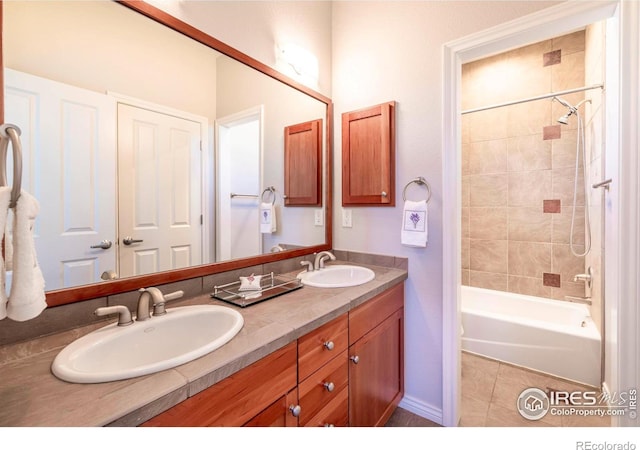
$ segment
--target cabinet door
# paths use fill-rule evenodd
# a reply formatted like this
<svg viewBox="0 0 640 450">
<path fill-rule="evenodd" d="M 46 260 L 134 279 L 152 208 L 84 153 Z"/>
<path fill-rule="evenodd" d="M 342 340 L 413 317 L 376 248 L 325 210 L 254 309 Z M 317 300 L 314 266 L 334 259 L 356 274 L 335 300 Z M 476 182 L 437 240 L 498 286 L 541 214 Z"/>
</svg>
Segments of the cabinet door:
<svg viewBox="0 0 640 450">
<path fill-rule="evenodd" d="M 349 420 L 350 426 L 382 426 L 386 422 L 401 399 L 404 392 L 403 369 L 403 309 L 399 309 L 380 324 L 352 345 L 349 351 L 350 358 L 349 369 Z"/>
<path fill-rule="evenodd" d="M 285 206 L 322 206 L 322 119 L 316 120 L 286 127 L 284 131 L 285 185 Z"/>
<path fill-rule="evenodd" d="M 298 427 L 298 417 L 293 414 L 291 408 L 296 406 L 298 402 L 298 396 L 297 389 L 295 389 L 283 396 L 244 425 L 247 427 Z"/>
<path fill-rule="evenodd" d="M 342 161 L 343 189 L 342 193 L 343 205 L 368 205 L 395 206 L 395 102 L 390 102 L 366 109 L 342 114 Z"/>
</svg>

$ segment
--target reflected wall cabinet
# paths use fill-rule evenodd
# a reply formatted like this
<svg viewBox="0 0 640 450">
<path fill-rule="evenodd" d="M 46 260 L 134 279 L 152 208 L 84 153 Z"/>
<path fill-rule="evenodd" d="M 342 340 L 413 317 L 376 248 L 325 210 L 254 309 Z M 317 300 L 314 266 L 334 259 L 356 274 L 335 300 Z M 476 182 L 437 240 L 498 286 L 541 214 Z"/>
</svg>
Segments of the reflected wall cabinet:
<svg viewBox="0 0 640 450">
<path fill-rule="evenodd" d="M 371 107 L 342 114 L 342 206 L 395 206 L 395 103 L 393 101 Z"/>
<path fill-rule="evenodd" d="M 285 184 L 285 206 L 322 206 L 322 119 L 307 122 L 285 127 L 284 134 Z"/>
</svg>

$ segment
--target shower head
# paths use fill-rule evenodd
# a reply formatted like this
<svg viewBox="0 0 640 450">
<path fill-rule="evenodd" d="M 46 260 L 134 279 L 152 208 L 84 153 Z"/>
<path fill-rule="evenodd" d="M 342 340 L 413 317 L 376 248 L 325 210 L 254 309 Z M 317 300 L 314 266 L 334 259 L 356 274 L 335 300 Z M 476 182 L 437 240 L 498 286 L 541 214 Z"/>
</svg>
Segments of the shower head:
<svg viewBox="0 0 640 450">
<path fill-rule="evenodd" d="M 557 121 L 558 122 L 562 124 L 567 125 L 568 123 L 569 117 L 573 114 L 577 112 L 577 109 L 562 98 L 553 96 L 552 101 L 554 100 L 558 102 L 569 109 L 568 113 L 560 117 Z"/>
<path fill-rule="evenodd" d="M 569 118 L 573 113 L 573 111 L 569 111 L 568 113 L 564 115 L 557 119 L 557 123 L 558 122 L 567 126 Z"/>
</svg>

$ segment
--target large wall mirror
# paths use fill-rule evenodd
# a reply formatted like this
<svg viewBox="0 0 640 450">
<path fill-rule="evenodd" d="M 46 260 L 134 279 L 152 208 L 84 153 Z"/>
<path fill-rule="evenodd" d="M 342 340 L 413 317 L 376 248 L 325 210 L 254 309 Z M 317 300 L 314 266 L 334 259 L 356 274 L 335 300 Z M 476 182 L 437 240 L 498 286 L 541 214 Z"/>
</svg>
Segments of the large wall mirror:
<svg viewBox="0 0 640 450">
<path fill-rule="evenodd" d="M 41 207 L 34 231 L 39 262 L 45 277 L 48 304 L 52 306 L 311 253 L 331 247 L 330 100 L 142 1 L 3 2 L 2 52 L 4 68 L 4 122 L 18 125 L 22 131 L 23 159 L 23 187 L 39 200 Z M 314 198 L 311 202 L 296 203 L 293 198 Z M 293 134 L 284 130 L 303 130 Z"/>
</svg>

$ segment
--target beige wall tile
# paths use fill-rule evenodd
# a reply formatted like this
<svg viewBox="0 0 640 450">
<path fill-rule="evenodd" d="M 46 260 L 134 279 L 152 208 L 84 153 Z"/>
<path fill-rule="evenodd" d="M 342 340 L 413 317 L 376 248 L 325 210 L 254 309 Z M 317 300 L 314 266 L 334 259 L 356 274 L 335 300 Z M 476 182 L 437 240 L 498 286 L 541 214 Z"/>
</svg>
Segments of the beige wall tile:
<svg viewBox="0 0 640 450">
<path fill-rule="evenodd" d="M 463 175 L 461 184 L 462 206 L 466 207 L 470 206 L 470 193 L 469 178 L 468 176 L 464 176 Z"/>
<path fill-rule="evenodd" d="M 498 108 L 469 114 L 469 122 L 470 142 L 476 142 L 480 141 L 504 139 L 508 137 L 508 112 L 506 108 Z M 480 104 L 480 106 L 498 102 L 494 99 L 487 103 Z"/>
<path fill-rule="evenodd" d="M 523 136 L 541 133 L 543 125 L 548 125 L 551 121 L 551 104 L 547 101 L 535 101 L 514 105 L 507 107 L 509 111 L 508 118 L 508 137 L 514 137 Z M 549 88 L 547 82 L 547 87 L 536 92 L 547 92 Z M 520 96 L 527 95 L 521 92 Z"/>
<path fill-rule="evenodd" d="M 552 244 L 540 243 L 520 242 L 510 241 L 508 248 L 509 274 L 537 278 L 542 278 L 542 273 L 551 271 Z"/>
<path fill-rule="evenodd" d="M 468 168 L 469 174 L 488 174 L 503 173 L 507 171 L 507 142 L 505 138 L 500 140 L 480 141 L 469 144 L 468 151 Z"/>
<path fill-rule="evenodd" d="M 508 290 L 515 293 L 539 297 L 550 298 L 551 296 L 551 288 L 543 285 L 543 280 L 539 278 L 535 278 L 516 276 L 510 275 L 508 278 Z"/>
<path fill-rule="evenodd" d="M 470 273 L 469 269 L 462 269 L 461 274 L 461 284 L 467 286 L 471 285 L 470 284 Z"/>
<path fill-rule="evenodd" d="M 511 172 L 517 172 L 537 170 L 552 169 L 552 141 L 548 140 L 543 140 L 542 134 L 532 134 L 532 135 L 513 137 L 508 139 L 507 143 L 508 159 L 508 170 Z"/>
<path fill-rule="evenodd" d="M 577 130 L 570 130 L 566 129 L 562 131 L 561 139 L 553 140 L 551 141 L 552 151 L 552 168 L 555 169 L 570 167 L 575 168 L 576 152 L 576 146 Z M 580 166 L 582 166 L 582 157 L 579 162 Z"/>
<path fill-rule="evenodd" d="M 484 207 L 507 206 L 508 174 L 497 174 L 493 175 L 469 175 L 470 206 L 475 207 Z"/>
<path fill-rule="evenodd" d="M 468 144 L 470 141 L 469 114 L 464 114 L 466 115 L 462 115 L 461 124 L 461 143 L 464 144 Z M 463 106 L 463 110 L 468 109 Z M 463 81 L 463 86 L 464 86 L 464 82 Z M 463 88 L 464 91 L 464 87 Z"/>
<path fill-rule="evenodd" d="M 467 238 L 463 238 L 461 244 L 462 249 L 461 256 L 461 263 L 462 269 L 469 269 L 470 265 L 470 240 Z"/>
<path fill-rule="evenodd" d="M 566 296 L 579 297 L 585 297 L 585 288 L 584 283 L 575 283 L 571 281 L 563 281 L 561 288 L 551 288 L 552 291 L 551 296 L 552 299 L 567 301 Z"/>
<path fill-rule="evenodd" d="M 560 244 L 569 244 L 570 240 L 571 220 L 573 207 L 563 205 L 560 213 L 551 215 L 552 221 L 552 242 Z M 576 208 L 576 211 L 574 233 L 574 244 L 583 245 L 584 243 L 585 232 L 584 221 L 584 207 L 580 206 Z"/>
<path fill-rule="evenodd" d="M 568 167 L 570 168 L 556 169 L 552 170 L 552 190 L 551 197 L 547 198 L 559 199 L 561 200 L 563 209 L 568 206 L 574 204 L 574 190 L 575 168 Z M 580 170 L 578 176 L 577 192 L 576 201 L 576 205 L 580 206 L 584 205 L 584 179 L 582 174 L 582 170 Z"/>
<path fill-rule="evenodd" d="M 551 171 L 547 170 L 537 171 L 509 173 L 508 178 L 509 187 L 508 188 L 508 205 L 512 207 L 542 207 L 543 200 L 551 198 L 552 192 L 552 184 Z"/>
<path fill-rule="evenodd" d="M 552 220 L 552 215 L 543 213 L 540 207 L 516 207 L 509 208 L 508 219 L 508 239 L 515 241 L 544 242 L 551 242 Z"/>
<path fill-rule="evenodd" d="M 585 266 L 584 257 L 579 257 L 575 256 L 571 253 L 569 245 L 559 244 L 553 244 L 552 255 L 552 265 L 551 272 L 561 274 L 562 285 L 566 282 L 571 281 L 576 274 L 580 274 L 585 272 Z M 575 250 L 580 253 L 584 252 L 584 246 L 574 246 Z"/>
<path fill-rule="evenodd" d="M 494 208 L 476 207 L 471 207 L 469 217 L 469 238 L 474 239 L 507 240 L 507 207 Z"/>
<path fill-rule="evenodd" d="M 508 287 L 508 275 L 501 273 L 481 272 L 472 270 L 470 272 L 470 286 L 501 291 L 507 291 Z"/>
<path fill-rule="evenodd" d="M 472 239 L 470 242 L 470 269 L 476 271 L 507 274 L 507 260 L 508 248 L 507 241 L 500 241 L 478 240 Z"/>
<path fill-rule="evenodd" d="M 585 51 L 585 30 L 581 30 L 576 32 L 558 37 L 552 39 L 552 50 L 562 50 L 562 54 L 563 56 L 578 52 L 582 52 Z"/>
<path fill-rule="evenodd" d="M 462 237 L 463 239 L 471 237 L 470 236 L 470 220 L 469 222 L 470 214 L 470 208 L 468 207 L 463 207 L 461 211 L 461 229 Z"/>
<path fill-rule="evenodd" d="M 561 64 L 550 66 L 552 75 L 551 77 L 552 83 L 551 88 L 553 92 L 584 86 L 584 75 L 585 71 L 584 64 L 584 51 L 572 53 L 567 55 L 563 54 Z"/>
<path fill-rule="evenodd" d="M 461 146 L 461 153 L 462 157 L 461 166 L 461 173 L 464 177 L 465 176 L 469 174 L 469 167 L 470 145 L 472 144 L 467 143 L 463 143 Z"/>
</svg>

